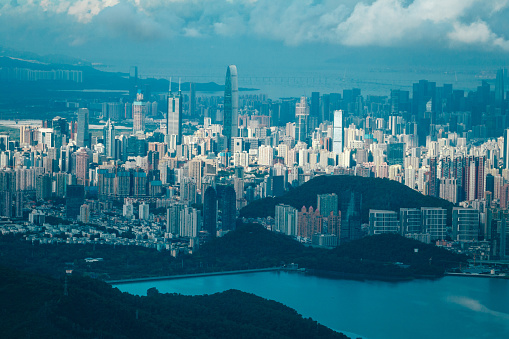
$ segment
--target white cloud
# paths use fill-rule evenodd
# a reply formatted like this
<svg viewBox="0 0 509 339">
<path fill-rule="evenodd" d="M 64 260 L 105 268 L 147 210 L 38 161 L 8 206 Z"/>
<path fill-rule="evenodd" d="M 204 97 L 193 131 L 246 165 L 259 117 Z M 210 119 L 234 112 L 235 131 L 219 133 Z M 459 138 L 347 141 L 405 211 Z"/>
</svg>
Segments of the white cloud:
<svg viewBox="0 0 509 339">
<path fill-rule="evenodd" d="M 471 45 L 474 44 L 488 45 L 502 48 L 504 50 L 509 51 L 509 41 L 493 33 L 485 21 L 478 21 L 467 25 L 456 22 L 454 25 L 454 30 L 448 34 L 449 39 L 453 42 Z"/>
<path fill-rule="evenodd" d="M 508 43 L 503 36 L 495 34 L 498 28 L 491 25 L 509 15 L 509 0 L 342 0 L 304 0 L 284 1 L 262 0 L 45 0 L 19 0 L 0 4 L 0 15 L 10 21 L 0 24 L 0 36 L 5 35 L 27 34 L 28 29 L 51 33 L 50 39 L 71 43 L 77 41 L 89 41 L 125 38 L 135 41 L 142 40 L 167 39 L 178 35 L 188 37 L 243 36 L 280 41 L 289 45 L 300 45 L 315 42 L 352 46 L 369 46 L 373 45 L 390 46 L 412 43 L 441 43 L 444 47 L 462 44 L 490 46 L 508 51 Z M 83 37 L 85 24 L 87 39 Z"/>
</svg>

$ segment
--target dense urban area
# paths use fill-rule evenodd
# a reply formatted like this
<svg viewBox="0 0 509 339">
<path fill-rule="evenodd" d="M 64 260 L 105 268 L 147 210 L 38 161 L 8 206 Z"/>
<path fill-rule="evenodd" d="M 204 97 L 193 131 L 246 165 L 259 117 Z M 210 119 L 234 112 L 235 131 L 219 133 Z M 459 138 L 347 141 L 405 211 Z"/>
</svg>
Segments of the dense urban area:
<svg viewBox="0 0 509 339">
<path fill-rule="evenodd" d="M 424 80 L 414 83 L 412 92 L 393 89 L 388 96 L 363 96 L 360 88 L 346 89 L 339 93 L 312 93 L 310 97 L 269 99 L 267 95 L 239 91 L 237 68 L 232 65 L 227 68 L 224 93 L 196 91 L 197 84 L 166 81 L 168 89 L 162 92 L 153 91 L 149 81 L 139 77 L 137 66 L 123 79 L 129 90 L 109 93 L 107 98 L 77 97 L 73 100 L 57 98 L 44 102 L 54 113 L 52 118 L 8 121 L 0 138 L 0 210 L 3 234 L 19 234 L 30 243 L 137 245 L 169 252 L 174 257 L 195 252 L 203 243 L 232 231 L 241 222 L 258 222 L 269 230 L 285 234 L 304 244 L 330 248 L 370 235 L 393 233 L 469 255 L 475 260 L 495 265 L 507 259 L 509 246 L 506 219 L 509 191 L 508 100 L 504 91 L 507 71 L 500 69 L 494 79 L 483 79 L 476 91 L 466 91 Z M 7 84 L 83 84 L 84 76 L 81 70 L 40 70 L 10 67 L 0 69 L 0 78 Z M 320 177 L 347 178 L 337 182 L 324 182 Z M 359 176 L 369 180 L 352 185 Z"/>
</svg>

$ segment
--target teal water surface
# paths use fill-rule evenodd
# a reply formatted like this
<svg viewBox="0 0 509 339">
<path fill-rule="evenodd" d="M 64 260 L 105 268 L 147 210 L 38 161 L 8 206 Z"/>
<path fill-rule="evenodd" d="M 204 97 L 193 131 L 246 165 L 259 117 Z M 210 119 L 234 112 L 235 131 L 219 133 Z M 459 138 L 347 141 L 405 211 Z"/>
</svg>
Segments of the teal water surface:
<svg viewBox="0 0 509 339">
<path fill-rule="evenodd" d="M 336 330 L 357 334 L 367 339 L 388 338 L 509 338 L 509 280 L 462 277 L 447 277 L 437 280 L 419 280 L 397 283 L 338 280 L 286 272 L 264 272 L 256 273 L 144 282 L 114 285 L 122 291 L 145 296 L 148 288 L 155 287 L 162 293 L 178 293 L 188 295 L 212 294 L 230 289 L 236 289 L 280 302 L 296 310 L 305 317 L 310 317 L 324 325 Z"/>
</svg>

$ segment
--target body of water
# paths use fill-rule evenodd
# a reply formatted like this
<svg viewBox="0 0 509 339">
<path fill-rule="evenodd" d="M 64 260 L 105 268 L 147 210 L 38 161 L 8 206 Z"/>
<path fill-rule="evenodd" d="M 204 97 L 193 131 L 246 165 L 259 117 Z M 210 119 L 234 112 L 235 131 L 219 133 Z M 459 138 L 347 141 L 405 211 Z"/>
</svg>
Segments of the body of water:
<svg viewBox="0 0 509 339">
<path fill-rule="evenodd" d="M 212 294 L 230 289 L 236 289 L 280 302 L 296 310 L 305 317 L 310 317 L 324 325 L 336 330 L 356 334 L 368 339 L 389 338 L 509 338 L 509 280 L 461 277 L 445 277 L 436 281 L 425 280 L 397 283 L 338 280 L 285 272 L 255 273 L 133 283 L 114 285 L 122 291 L 145 296 L 148 288 L 155 287 L 162 293 L 178 293 L 188 295 Z"/>
</svg>

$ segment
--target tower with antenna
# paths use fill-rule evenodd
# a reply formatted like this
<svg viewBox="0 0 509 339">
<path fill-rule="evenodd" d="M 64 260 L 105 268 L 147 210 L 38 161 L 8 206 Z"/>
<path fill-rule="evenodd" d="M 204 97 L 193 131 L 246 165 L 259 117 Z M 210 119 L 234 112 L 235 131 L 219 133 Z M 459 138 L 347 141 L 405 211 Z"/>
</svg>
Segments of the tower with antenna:
<svg viewBox="0 0 509 339">
<path fill-rule="evenodd" d="M 179 80 L 179 89 L 177 94 L 172 93 L 171 88 L 171 77 L 170 80 L 168 99 L 168 109 L 166 125 L 166 133 L 168 145 L 170 149 L 175 149 L 178 144 L 179 146 L 182 142 L 182 105 L 181 84 L 180 77 Z"/>
</svg>

